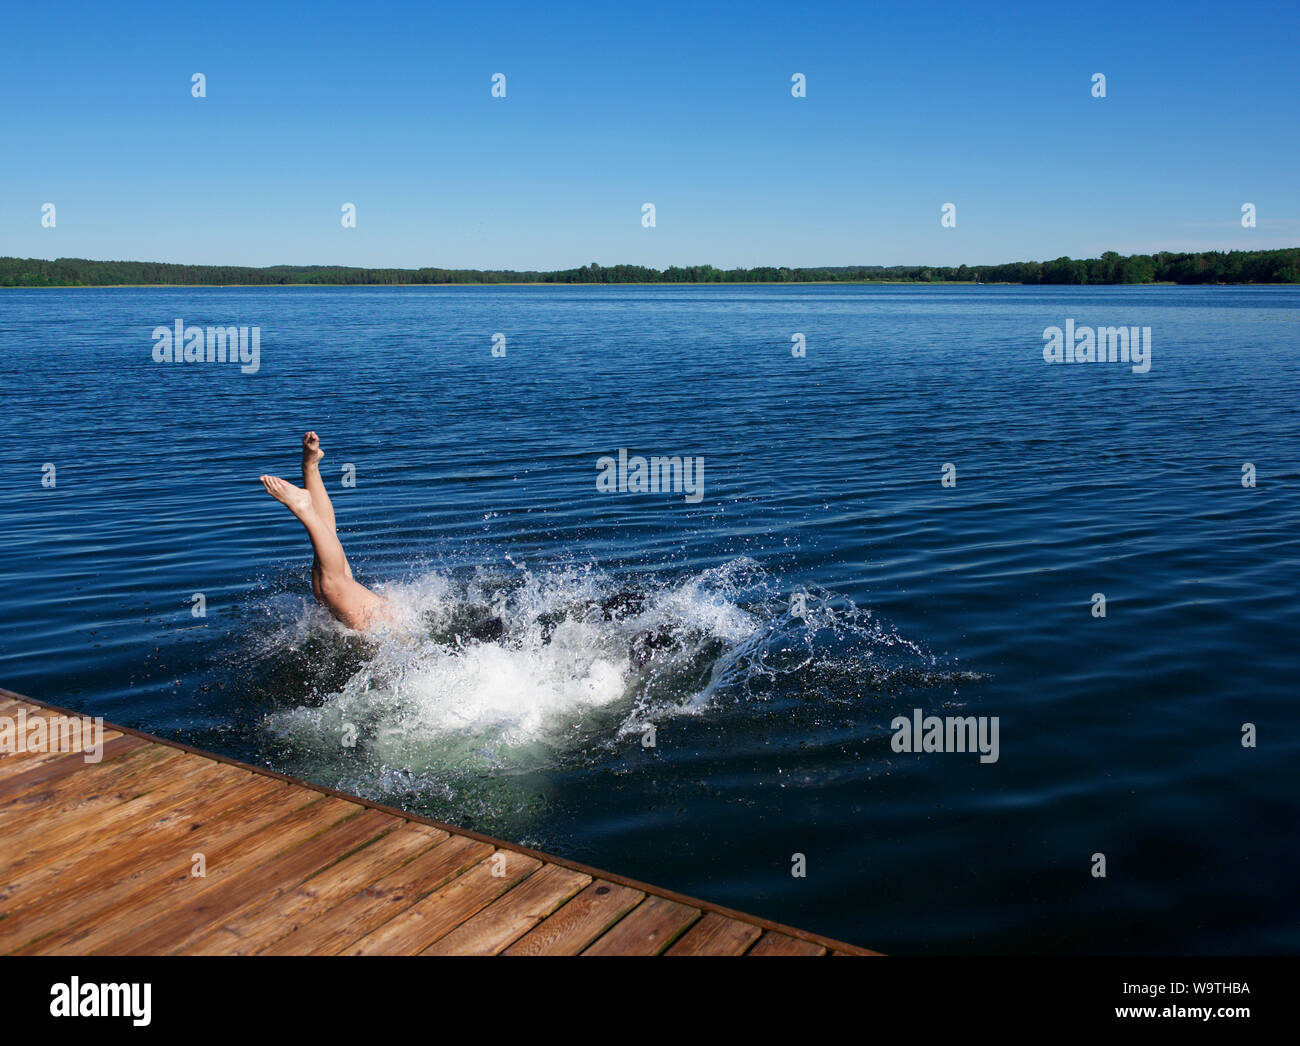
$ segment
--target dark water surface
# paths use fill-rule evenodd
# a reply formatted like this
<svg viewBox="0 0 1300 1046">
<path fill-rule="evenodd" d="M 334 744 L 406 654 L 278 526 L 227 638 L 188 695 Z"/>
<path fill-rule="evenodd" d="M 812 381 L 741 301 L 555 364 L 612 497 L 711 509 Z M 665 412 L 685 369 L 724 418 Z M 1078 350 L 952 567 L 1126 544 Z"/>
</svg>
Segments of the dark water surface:
<svg viewBox="0 0 1300 1046">
<path fill-rule="evenodd" d="M 1297 653 L 1300 522 L 1298 288 L 727 287 L 51 289 L 0 292 L 0 685 L 785 922 L 894 952 L 1295 951 L 1300 947 Z M 392 596 L 405 624 L 371 643 L 347 634 L 311 604 L 303 529 L 255 481 L 268 470 L 297 480 L 298 438 L 318 429 L 341 535 L 358 577 Z M 188 324 L 260 326 L 260 368 L 153 362 L 151 331 L 180 317 Z M 1043 362 L 1043 330 L 1075 323 L 1151 327 L 1152 368 Z M 890 720 L 917 707 L 928 714 L 999 717 L 999 755 L 893 752 Z M 597 492 L 597 458 L 629 452 L 704 457 L 704 494 Z M 471 624 L 496 615 L 505 634 L 488 643 L 465 639 Z M 663 642 L 644 666 L 628 655 L 635 636 L 649 632 Z M 608 620 L 599 605 L 621 592 L 638 596 Z M 795 591 L 807 592 L 807 617 L 790 614 Z M 1256 724 L 1258 747 L 1242 747 L 1243 723 Z M 806 335 L 807 358 L 791 356 L 792 334 Z"/>
</svg>

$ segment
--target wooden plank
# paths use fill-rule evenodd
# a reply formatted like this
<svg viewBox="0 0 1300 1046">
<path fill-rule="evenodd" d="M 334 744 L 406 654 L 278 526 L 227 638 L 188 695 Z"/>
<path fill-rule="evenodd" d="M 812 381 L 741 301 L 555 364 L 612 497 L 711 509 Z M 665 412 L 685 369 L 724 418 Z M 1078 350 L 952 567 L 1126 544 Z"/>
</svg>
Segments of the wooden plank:
<svg viewBox="0 0 1300 1046">
<path fill-rule="evenodd" d="M 104 760 L 87 764 L 83 751 L 0 754 L 0 952 L 86 954 L 217 953 L 636 954 L 876 954 L 867 951 L 495 840 L 156 738 L 104 724 Z M 0 709 L 35 719 L 87 718 L 76 712 L 32 704 L 0 688 Z M 206 855 L 208 875 L 194 879 L 189 869 L 194 852 Z"/>
<path fill-rule="evenodd" d="M 21 760 L 14 767 L 15 772 L 0 779 L 0 803 L 5 802 L 34 786 L 49 783 L 69 774 L 75 774 L 78 770 L 112 761 L 134 750 L 148 746 L 148 742 L 130 735 L 118 734 L 105 742 L 100 763 L 87 763 L 84 753 L 67 753 L 57 752 L 25 753 L 9 756 L 10 760 Z"/>
<path fill-rule="evenodd" d="M 135 825 L 128 836 L 135 845 L 123 847 L 115 836 L 96 833 L 83 841 L 74 840 L 70 863 L 63 867 L 65 893 L 75 893 L 73 885 L 84 880 L 83 871 L 92 872 L 96 883 L 125 874 L 140 864 L 139 858 L 166 851 L 168 845 L 192 832 L 195 825 L 211 815 L 232 811 L 243 817 L 254 817 L 260 812 L 271 811 L 270 816 L 277 816 L 283 811 L 278 805 L 289 792 L 283 784 L 269 790 L 264 781 L 253 781 L 251 789 L 237 787 L 248 782 L 229 782 L 202 774 L 197 783 L 202 790 L 194 795 L 191 790 L 197 782 L 189 775 L 170 784 L 165 784 L 114 810 L 126 810 L 129 817 L 137 813 L 146 814 L 144 823 Z M 169 815 L 168 806 L 186 800 L 185 809 Z M 26 855 L 8 864 L 12 868 L 26 868 Z M 146 817 L 150 811 L 156 816 L 152 823 Z"/>
<path fill-rule="evenodd" d="M 278 857 L 238 874 L 231 874 L 194 896 L 173 905 L 151 923 L 134 926 L 96 951 L 101 954 L 126 954 L 141 955 L 174 953 L 203 936 L 228 915 L 238 915 L 267 898 L 281 883 L 295 885 L 316 872 L 334 864 L 342 856 L 400 825 L 400 821 L 385 813 L 363 809 L 360 814 L 335 824 L 284 852 Z"/>
<path fill-rule="evenodd" d="M 65 753 L 24 751 L 7 752 L 0 754 L 0 782 L 7 778 L 59 757 Z"/>
<path fill-rule="evenodd" d="M 0 702 L 0 716 L 9 721 L 3 726 L 17 728 L 19 718 L 26 717 L 21 737 L 13 734 L 6 737 L 5 751 L 0 751 L 0 778 L 63 754 L 85 754 L 81 731 L 85 722 L 93 717 L 68 715 L 19 701 Z M 25 747 L 32 739 L 29 724 L 36 719 L 44 720 L 45 739 L 36 741 L 38 746 L 34 751 Z M 103 742 L 122 735 L 121 731 L 112 729 L 105 724 L 102 732 L 96 730 L 96 737 Z M 67 730 L 74 720 L 78 725 L 78 750 L 74 752 L 67 748 L 72 739 Z"/>
<path fill-rule="evenodd" d="M 505 950 L 505 955 L 577 955 L 642 900 L 646 895 L 640 891 L 597 878 L 584 890 Z"/>
<path fill-rule="evenodd" d="M 45 837 L 64 821 L 83 817 L 90 813 L 98 814 L 167 783 L 173 777 L 194 768 L 194 761 L 179 753 L 168 752 L 159 745 L 136 750 L 111 763 L 92 765 L 52 783 L 33 785 L 30 789 L 12 797 L 0 809 L 0 829 L 7 840 L 17 845 L 28 837 Z"/>
<path fill-rule="evenodd" d="M 56 912 L 65 917 L 70 914 L 78 903 L 90 904 L 95 894 L 117 891 L 130 884 L 123 880 L 132 873 L 139 874 L 139 866 L 158 850 L 165 840 L 151 836 L 146 843 L 137 848 L 112 850 L 106 860 L 96 860 L 84 851 L 73 855 L 71 862 L 66 862 L 60 880 L 57 900 L 39 896 L 50 891 L 33 892 L 28 881 L 23 881 L 24 890 L 14 891 L 12 878 L 6 873 L 3 912 L 10 917 L 0 924 L 0 955 L 23 943 L 14 939 L 19 927 L 30 929 L 39 924 L 45 933 L 57 927 L 49 926 L 46 916 Z M 13 918 L 16 908 L 22 908 L 22 920 Z M 17 863 L 23 864 L 25 859 L 19 858 Z M 85 851 L 96 849 L 92 844 Z"/>
<path fill-rule="evenodd" d="M 347 953 L 355 955 L 417 954 L 478 912 L 539 867 L 541 862 L 521 854 L 498 850 L 407 909 L 400 919 L 391 920 L 375 929 L 348 948 Z M 505 857 L 503 861 L 496 860 L 500 854 Z"/>
<path fill-rule="evenodd" d="M 701 911 L 662 897 L 648 896 L 645 900 L 584 951 L 582 955 L 658 955 L 674 941 L 681 933 L 701 916 Z"/>
<path fill-rule="evenodd" d="M 152 776 L 154 784 L 167 780 L 170 774 L 183 766 L 195 766 L 194 758 L 162 746 L 146 744 L 120 754 L 114 759 L 96 763 L 84 763 L 81 756 L 73 754 L 63 755 L 56 758 L 83 763 L 66 774 L 46 776 L 30 775 L 25 782 L 14 780 L 0 801 L 0 820 L 12 814 L 26 815 L 33 807 L 42 812 L 66 798 L 87 799 L 103 792 L 118 790 L 128 780 L 134 783 Z"/>
<path fill-rule="evenodd" d="M 393 919 L 417 901 L 492 852 L 491 845 L 461 836 L 452 836 L 295 931 L 281 938 L 267 948 L 259 949 L 258 954 L 292 955 L 297 954 L 327 955 L 340 953 L 371 930 Z"/>
<path fill-rule="evenodd" d="M 24 760 L 23 766 L 19 771 L 0 779 L 0 803 L 26 791 L 34 785 L 50 783 L 93 764 L 87 764 L 82 753 L 43 753 Z M 108 762 L 149 744 L 142 739 L 129 735 L 118 735 L 105 742 L 102 760 Z"/>
<path fill-rule="evenodd" d="M 7 862 L 12 876 L 21 868 L 41 863 L 43 855 L 49 855 L 61 844 L 66 848 L 70 841 L 84 847 L 86 841 L 104 837 L 111 831 L 118 812 L 142 797 L 141 787 L 154 791 L 168 787 L 166 779 L 146 778 L 144 782 L 124 774 L 120 790 L 93 795 L 79 802 L 69 796 L 61 805 L 52 799 L 51 808 L 39 816 L 29 816 L 26 823 L 5 823 L 1 828 L 8 853 L 15 856 Z M 174 785 L 182 786 L 186 778 L 178 777 Z M 147 774 L 155 760 L 142 768 Z"/>
<path fill-rule="evenodd" d="M 174 846 L 169 860 L 142 877 L 136 888 L 115 903 L 110 911 L 95 913 L 34 949 L 38 954 L 119 954 L 123 939 L 137 932 L 138 928 L 224 882 L 228 876 L 240 876 L 344 819 L 356 816 L 363 808 L 336 799 L 313 796 L 314 802 L 297 806 L 304 797 L 301 790 L 291 789 L 288 803 L 298 807 L 268 824 L 228 826 L 233 814 L 216 821 L 206 836 L 202 828 L 190 833 L 183 846 Z M 192 873 L 192 855 L 197 852 L 205 855 L 207 876 L 195 877 Z"/>
<path fill-rule="evenodd" d="M 711 912 L 706 914 L 666 951 L 668 956 L 741 955 L 755 942 L 762 932 L 759 927 Z"/>
<path fill-rule="evenodd" d="M 750 956 L 820 956 L 826 954 L 827 948 L 812 942 L 802 940 L 774 931 L 767 931 L 745 955 Z"/>
<path fill-rule="evenodd" d="M 523 882 L 425 949 L 424 955 L 497 955 L 592 881 L 590 876 L 555 865 L 544 865 Z"/>
<path fill-rule="evenodd" d="M 12 736 L 12 751 L 7 745 L 0 753 L 0 777 L 12 771 L 13 767 L 20 764 L 24 758 L 34 754 L 26 751 L 25 744 L 20 747 L 18 736 Z M 36 708 L 25 703 L 11 698 L 0 697 L 0 717 L 14 721 L 12 725 L 16 728 L 19 712 L 28 713 Z"/>
<path fill-rule="evenodd" d="M 207 782 L 209 787 L 238 778 L 252 780 L 251 775 L 239 773 L 219 764 L 196 760 L 179 753 L 173 753 L 161 759 L 141 759 L 124 766 L 119 773 L 88 781 L 89 787 L 77 791 L 75 778 L 60 788 L 26 793 L 10 806 L 0 810 L 0 824 L 5 837 L 13 846 L 9 853 L 47 850 L 54 843 L 77 830 L 77 823 L 89 814 L 93 815 L 96 831 L 82 837 L 84 841 L 94 840 L 129 822 L 129 814 L 170 793 L 191 791 L 195 782 Z"/>
<path fill-rule="evenodd" d="M 446 832 L 423 825 L 407 823 L 292 888 L 283 890 L 240 914 L 224 913 L 219 926 L 203 937 L 179 950 L 181 954 L 252 954 L 272 944 L 412 859 L 432 845 L 447 838 Z"/>
<path fill-rule="evenodd" d="M 36 750 L 25 749 L 21 751 L 7 752 L 0 756 L 0 782 L 7 778 L 52 761 L 70 753 L 64 753 L 45 750 Z"/>
<path fill-rule="evenodd" d="M 154 845 L 189 831 L 189 824 L 202 820 L 226 803 L 241 805 L 266 793 L 264 781 L 219 763 L 201 762 L 207 764 L 118 807 L 104 817 L 103 827 L 88 837 L 65 826 L 49 837 L 48 845 L 29 848 L 19 857 L 8 857 L 0 884 L 0 912 L 13 904 L 29 904 L 47 889 L 66 888 L 84 861 L 101 870 L 105 864 L 104 855 L 131 852 L 147 842 Z"/>
<path fill-rule="evenodd" d="M 6 913 L 11 917 L 0 923 L 0 954 L 34 943 L 79 920 L 88 920 L 100 912 L 121 903 L 140 887 L 167 873 L 170 866 L 182 852 L 187 860 L 193 851 L 186 845 L 196 822 L 187 818 L 171 831 L 151 834 L 132 847 L 115 848 L 103 855 L 88 855 L 74 862 L 59 875 L 56 889 L 46 889 L 16 912 L 11 907 Z M 226 796 L 226 805 L 238 812 L 238 823 L 247 825 L 255 819 L 267 824 L 282 815 L 282 799 L 274 792 L 259 791 L 251 797 Z"/>
<path fill-rule="evenodd" d="M 127 909 L 152 897 L 159 883 L 178 874 L 188 881 L 193 852 L 215 853 L 248 837 L 252 831 L 283 821 L 286 798 L 297 805 L 298 793 L 291 786 L 280 785 L 236 806 L 178 837 L 149 839 L 136 848 L 113 855 L 103 864 L 82 862 L 59 895 L 39 902 L 24 914 L 21 923 L 39 928 L 42 939 L 65 928 L 70 936 L 76 926 L 90 927 L 104 909 Z M 5 922 L 0 922 L 0 954 L 14 947 Z"/>
<path fill-rule="evenodd" d="M 77 713 L 66 713 L 23 699 L 10 699 L 15 707 L 12 711 L 0 713 L 16 717 L 18 708 L 30 718 L 38 717 L 94 718 L 89 716 L 84 716 Z"/>
</svg>

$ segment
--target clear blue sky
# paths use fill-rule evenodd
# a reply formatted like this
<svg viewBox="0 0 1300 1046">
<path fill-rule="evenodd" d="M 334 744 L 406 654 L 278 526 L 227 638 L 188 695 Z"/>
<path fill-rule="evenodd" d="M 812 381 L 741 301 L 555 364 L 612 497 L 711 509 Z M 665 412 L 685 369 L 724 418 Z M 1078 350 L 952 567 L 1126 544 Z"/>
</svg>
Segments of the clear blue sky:
<svg viewBox="0 0 1300 1046">
<path fill-rule="evenodd" d="M 959 264 L 1145 251 L 1280 247 L 1300 244 L 1299 4 L 1293 3 L 910 3 L 564 4 L 534 3 L 171 3 L 6 5 L 0 26 L 0 254 L 262 265 L 281 263 L 553 269 L 584 264 Z M 940 205 L 957 204 L 957 228 L 940 228 Z M 1258 206 L 1258 228 L 1240 227 L 1242 203 Z M 357 204 L 357 228 L 340 226 L 342 203 Z M 207 98 L 191 98 L 192 73 L 207 75 Z M 1107 98 L 1090 96 L 1092 73 L 1107 75 Z M 491 75 L 507 75 L 507 98 L 491 98 Z M 57 228 L 40 227 L 43 203 L 57 205 Z M 807 75 L 807 98 L 790 97 L 794 72 Z M 657 227 L 641 227 L 641 205 L 655 203 Z"/>
</svg>

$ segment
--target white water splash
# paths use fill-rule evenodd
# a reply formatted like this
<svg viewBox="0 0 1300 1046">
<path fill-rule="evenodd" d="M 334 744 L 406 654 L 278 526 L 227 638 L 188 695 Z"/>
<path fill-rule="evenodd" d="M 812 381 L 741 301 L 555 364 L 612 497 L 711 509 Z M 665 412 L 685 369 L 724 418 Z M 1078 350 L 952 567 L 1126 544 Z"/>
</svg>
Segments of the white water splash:
<svg viewBox="0 0 1300 1046">
<path fill-rule="evenodd" d="M 889 672 L 890 651 L 903 656 L 913 674 L 934 660 L 845 600 L 814 592 L 805 618 L 791 617 L 787 592 L 748 557 L 671 581 L 617 580 L 589 566 L 533 571 L 512 561 L 505 571 L 433 572 L 379 588 L 397 610 L 395 624 L 369 640 L 348 631 L 315 606 L 295 615 L 266 639 L 264 657 L 293 660 L 307 701 L 267 714 L 266 728 L 315 779 L 334 778 L 368 794 L 415 786 L 414 779 L 434 775 L 441 787 L 457 777 L 523 774 L 566 763 L 638 738 L 645 726 L 676 716 L 707 714 L 720 699 L 761 701 L 774 685 L 800 686 L 817 673 L 867 685 Z"/>
</svg>

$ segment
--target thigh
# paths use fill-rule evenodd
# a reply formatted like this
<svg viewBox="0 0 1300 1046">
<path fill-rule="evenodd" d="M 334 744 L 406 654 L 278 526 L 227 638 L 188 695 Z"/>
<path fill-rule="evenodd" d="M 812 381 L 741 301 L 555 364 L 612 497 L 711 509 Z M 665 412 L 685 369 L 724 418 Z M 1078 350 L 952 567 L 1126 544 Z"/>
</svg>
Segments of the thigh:
<svg viewBox="0 0 1300 1046">
<path fill-rule="evenodd" d="M 329 604 L 334 613 L 350 627 L 359 630 L 366 629 L 386 604 L 385 600 L 361 584 L 349 579 L 337 592 Z"/>
</svg>

